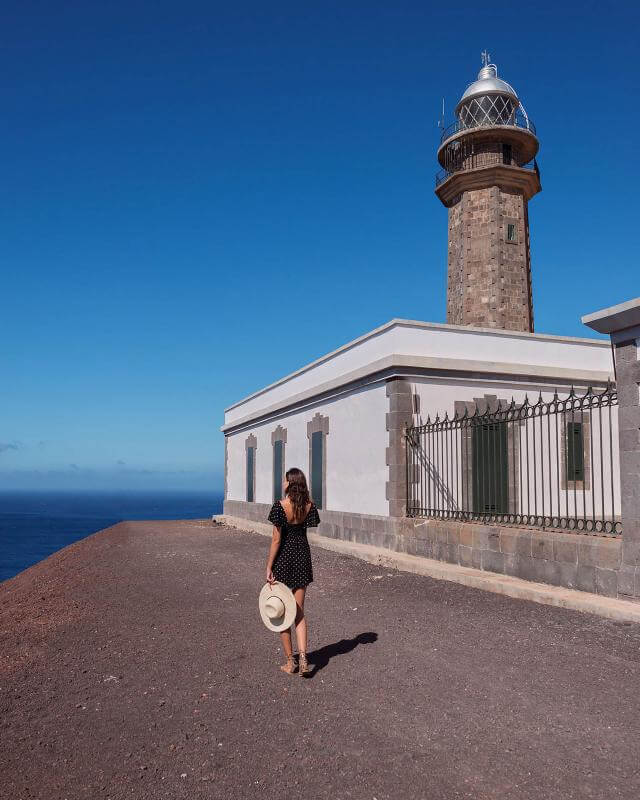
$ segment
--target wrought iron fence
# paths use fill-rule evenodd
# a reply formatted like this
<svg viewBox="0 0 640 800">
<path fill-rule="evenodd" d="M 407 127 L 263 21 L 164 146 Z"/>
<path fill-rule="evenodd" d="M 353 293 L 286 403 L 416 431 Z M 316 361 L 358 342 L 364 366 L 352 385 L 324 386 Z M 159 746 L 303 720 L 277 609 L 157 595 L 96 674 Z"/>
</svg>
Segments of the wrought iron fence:
<svg viewBox="0 0 640 800">
<path fill-rule="evenodd" d="M 560 398 L 557 392 L 545 401 L 541 393 L 536 401 L 510 402 L 489 398 L 469 404 L 459 404 L 454 416 L 445 415 L 407 428 L 407 515 L 553 528 L 585 533 L 616 535 L 621 534 L 620 507 L 620 487 L 617 428 L 617 390 L 609 383 L 603 391 L 588 390 L 580 395 L 572 389 L 567 397 Z"/>
</svg>

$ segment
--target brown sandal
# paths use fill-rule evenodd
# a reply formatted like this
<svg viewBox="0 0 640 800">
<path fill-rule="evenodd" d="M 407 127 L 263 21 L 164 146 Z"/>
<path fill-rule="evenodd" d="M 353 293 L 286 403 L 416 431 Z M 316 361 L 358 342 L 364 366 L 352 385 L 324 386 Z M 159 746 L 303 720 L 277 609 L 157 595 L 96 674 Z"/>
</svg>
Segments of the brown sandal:
<svg viewBox="0 0 640 800">
<path fill-rule="evenodd" d="M 299 670 L 298 668 L 299 675 L 303 676 L 309 673 L 310 671 L 309 665 L 306 657 L 306 653 L 299 653 Z"/>
<path fill-rule="evenodd" d="M 293 654 L 289 656 L 288 655 L 286 664 L 280 666 L 280 669 L 287 674 L 291 674 L 295 673 L 296 669 L 296 664 L 294 655 Z"/>
</svg>

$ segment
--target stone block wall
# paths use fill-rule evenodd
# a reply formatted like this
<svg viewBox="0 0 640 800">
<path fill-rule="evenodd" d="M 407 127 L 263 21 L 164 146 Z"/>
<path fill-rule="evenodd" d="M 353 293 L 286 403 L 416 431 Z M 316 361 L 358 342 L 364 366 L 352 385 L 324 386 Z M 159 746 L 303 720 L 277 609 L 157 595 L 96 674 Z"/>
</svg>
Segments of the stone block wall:
<svg viewBox="0 0 640 800">
<path fill-rule="evenodd" d="M 393 378 L 386 383 L 386 393 L 389 400 L 389 410 L 386 415 L 386 429 L 388 433 L 388 445 L 386 449 L 386 461 L 389 477 L 386 483 L 386 498 L 389 504 L 389 517 L 400 517 L 405 515 L 407 510 L 407 479 L 405 426 L 412 424 L 414 398 L 410 383 L 404 378 Z"/>
<path fill-rule="evenodd" d="M 452 324 L 491 327 L 510 330 L 533 331 L 533 316 L 529 240 L 528 204 L 522 193 L 495 186 L 464 191 L 458 202 L 449 208 L 447 322 Z M 515 225 L 515 241 L 507 241 L 507 224 Z"/>
<path fill-rule="evenodd" d="M 622 560 L 622 541 L 620 537 L 605 537 L 459 522 L 364 515 L 324 510 L 320 515 L 322 521 L 317 531 L 320 535 L 382 548 L 524 579 L 613 597 L 640 598 L 640 571 L 625 569 Z M 224 513 L 256 522 L 266 522 L 270 506 L 266 504 L 224 501 Z"/>
</svg>

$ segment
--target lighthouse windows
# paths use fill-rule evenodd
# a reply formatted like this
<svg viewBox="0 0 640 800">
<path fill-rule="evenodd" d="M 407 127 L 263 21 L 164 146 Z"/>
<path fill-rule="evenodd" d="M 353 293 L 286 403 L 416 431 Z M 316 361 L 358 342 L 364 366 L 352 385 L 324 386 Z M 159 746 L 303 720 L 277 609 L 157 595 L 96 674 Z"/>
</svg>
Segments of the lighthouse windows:
<svg viewBox="0 0 640 800">
<path fill-rule="evenodd" d="M 505 234 L 505 238 L 507 243 L 518 244 L 518 228 L 516 219 L 510 221 L 506 221 Z"/>
<path fill-rule="evenodd" d="M 470 98 L 459 108 L 459 117 L 463 128 L 500 125 L 514 125 L 516 106 L 512 97 L 498 94 L 500 95 L 482 95 Z"/>
</svg>

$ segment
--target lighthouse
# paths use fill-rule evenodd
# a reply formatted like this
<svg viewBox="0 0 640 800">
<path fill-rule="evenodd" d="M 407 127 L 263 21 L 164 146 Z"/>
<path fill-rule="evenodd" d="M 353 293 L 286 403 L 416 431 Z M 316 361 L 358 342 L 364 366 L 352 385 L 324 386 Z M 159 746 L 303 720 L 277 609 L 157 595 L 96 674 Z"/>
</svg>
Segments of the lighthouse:
<svg viewBox="0 0 640 800">
<path fill-rule="evenodd" d="M 534 331 L 529 235 L 528 202 L 541 189 L 539 168 L 535 159 L 539 146 L 535 128 L 514 88 L 498 75 L 498 69 L 485 51 L 482 67 L 476 80 L 468 86 L 456 106 L 454 123 L 443 129 L 437 154 L 441 169 L 436 178 L 436 194 L 448 211 L 448 254 L 447 323 L 530 332 Z"/>
</svg>

